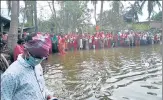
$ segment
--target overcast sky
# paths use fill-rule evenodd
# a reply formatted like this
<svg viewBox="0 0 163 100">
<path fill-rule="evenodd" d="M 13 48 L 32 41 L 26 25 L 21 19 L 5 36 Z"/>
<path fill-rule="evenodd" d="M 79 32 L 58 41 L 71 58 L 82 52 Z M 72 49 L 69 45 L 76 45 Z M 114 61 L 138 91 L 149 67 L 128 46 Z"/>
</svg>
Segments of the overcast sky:
<svg viewBox="0 0 163 100">
<path fill-rule="evenodd" d="M 38 14 L 38 18 L 40 18 L 44 20 L 46 20 L 50 17 L 51 13 L 51 11 L 48 5 L 47 1 L 37 1 L 37 5 L 38 9 L 37 7 Z M 1 15 L 6 17 L 10 19 L 8 15 L 7 4 L 6 6 L 6 1 L 1 1 L 1 9 L 2 7 Z M 148 3 L 146 3 L 143 9 L 143 14 L 141 17 L 139 14 L 139 20 L 142 21 L 146 21 L 147 17 L 148 17 L 147 4 Z M 105 1 L 104 2 L 104 7 L 103 9 L 104 11 L 110 9 L 110 5 L 108 4 L 111 2 Z M 135 2 L 133 1 L 122 1 L 125 8 L 129 6 L 129 2 L 133 4 Z M 96 11 L 98 15 L 100 12 L 101 3 L 99 0 L 97 6 L 97 11 Z M 94 12 L 92 12 L 91 17 L 91 21 L 94 25 L 95 23 L 94 16 Z M 88 8 L 94 9 L 92 8 L 94 8 L 92 4 L 91 3 L 90 1 L 88 4 Z M 154 8 L 155 13 L 156 12 L 159 12 L 159 10 L 157 6 Z M 56 10 L 59 10 L 60 9 L 57 3 L 55 5 Z M 20 1 L 20 6 L 23 7 L 24 7 L 24 5 L 23 1 Z M 22 18 L 20 15 L 19 20 L 20 18 L 20 22 L 22 22 Z M 162 4 L 162 1 L 159 2 Z"/>
</svg>

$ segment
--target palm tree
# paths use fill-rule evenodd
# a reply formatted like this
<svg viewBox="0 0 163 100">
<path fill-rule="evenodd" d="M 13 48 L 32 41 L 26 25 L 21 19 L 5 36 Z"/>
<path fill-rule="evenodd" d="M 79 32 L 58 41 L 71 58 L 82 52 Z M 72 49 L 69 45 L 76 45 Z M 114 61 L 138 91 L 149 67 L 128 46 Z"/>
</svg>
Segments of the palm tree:
<svg viewBox="0 0 163 100">
<path fill-rule="evenodd" d="M 142 15 L 142 11 L 141 7 L 139 3 L 139 1 L 135 1 L 134 4 L 131 4 L 130 2 L 130 7 L 128 7 L 129 10 L 126 14 L 126 16 L 131 16 L 135 21 L 139 21 L 138 14 Z"/>
<path fill-rule="evenodd" d="M 8 37 L 8 47 L 11 53 L 12 52 L 13 52 L 14 47 L 16 46 L 18 34 L 18 1 L 11 1 L 12 4 L 11 9 L 11 19 L 9 32 Z"/>
<path fill-rule="evenodd" d="M 151 20 L 160 21 L 162 21 L 162 11 L 161 11 L 157 13 L 152 16 L 151 15 Z"/>
<path fill-rule="evenodd" d="M 141 10 L 143 8 L 145 3 L 147 2 L 147 6 L 148 14 L 148 19 L 150 22 L 151 15 L 154 11 L 154 9 L 153 8 L 157 5 L 159 8 L 160 11 L 161 7 L 161 2 L 160 4 L 159 0 L 153 0 L 155 1 L 149 0 L 145 0 L 141 1 L 138 2 L 143 3 L 141 5 Z"/>
<path fill-rule="evenodd" d="M 94 12 L 95 22 L 95 26 L 97 24 L 96 13 L 96 6 L 98 1 L 91 1 L 94 7 Z"/>
</svg>

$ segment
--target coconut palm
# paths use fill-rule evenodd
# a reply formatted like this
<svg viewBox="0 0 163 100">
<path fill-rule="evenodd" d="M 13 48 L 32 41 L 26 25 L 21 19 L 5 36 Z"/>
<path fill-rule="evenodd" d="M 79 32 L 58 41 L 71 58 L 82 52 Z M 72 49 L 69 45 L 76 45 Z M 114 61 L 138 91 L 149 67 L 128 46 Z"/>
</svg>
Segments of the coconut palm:
<svg viewBox="0 0 163 100">
<path fill-rule="evenodd" d="M 158 6 L 159 10 L 161 9 L 161 4 L 159 0 L 143 0 L 138 2 L 142 3 L 141 4 L 141 10 L 143 8 L 145 3 L 147 3 L 148 16 L 148 20 L 150 20 L 151 16 L 151 15 L 154 11 L 154 7 L 157 6 Z"/>
<path fill-rule="evenodd" d="M 141 7 L 139 3 L 139 1 L 135 1 L 134 4 L 131 4 L 130 2 L 130 6 L 126 8 L 129 9 L 126 14 L 126 16 L 131 16 L 132 19 L 133 17 L 133 20 L 138 21 L 139 21 L 138 15 L 140 15 L 138 14 L 142 15 L 142 11 Z"/>
</svg>

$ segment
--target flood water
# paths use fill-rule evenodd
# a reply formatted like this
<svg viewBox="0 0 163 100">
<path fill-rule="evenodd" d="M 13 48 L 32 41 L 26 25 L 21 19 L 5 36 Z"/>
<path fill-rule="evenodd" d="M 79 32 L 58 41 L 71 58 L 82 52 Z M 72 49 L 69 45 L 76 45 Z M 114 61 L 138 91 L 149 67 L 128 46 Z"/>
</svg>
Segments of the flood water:
<svg viewBox="0 0 163 100">
<path fill-rule="evenodd" d="M 61 100 L 162 100 L 162 58 L 160 52 L 160 45 L 152 45 L 148 46 L 145 46 L 129 48 L 120 48 L 122 47 L 116 48 L 96 50 L 91 50 L 85 51 L 87 50 L 72 52 L 67 52 L 67 54 L 63 56 L 56 54 L 50 56 L 48 63 L 50 64 L 47 71 L 44 76 L 46 80 L 47 86 L 49 90 L 54 92 L 57 97 Z"/>
</svg>

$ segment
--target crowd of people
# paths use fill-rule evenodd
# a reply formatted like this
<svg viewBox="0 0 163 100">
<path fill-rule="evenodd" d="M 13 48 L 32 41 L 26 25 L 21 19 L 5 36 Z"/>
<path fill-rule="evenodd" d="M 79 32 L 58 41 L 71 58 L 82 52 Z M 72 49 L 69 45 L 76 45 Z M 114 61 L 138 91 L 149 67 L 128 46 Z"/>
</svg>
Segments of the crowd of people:
<svg viewBox="0 0 163 100">
<path fill-rule="evenodd" d="M 80 34 L 75 33 L 63 34 L 53 34 L 45 33 L 38 32 L 37 34 L 33 34 L 25 33 L 21 35 L 23 36 L 18 35 L 18 41 L 16 46 L 14 49 L 14 61 L 16 60 L 19 54 L 23 52 L 23 44 L 28 41 L 31 40 L 37 40 L 37 39 L 46 41 L 50 48 L 49 50 L 49 54 L 54 53 L 66 54 L 66 51 L 75 50 L 73 51 L 80 50 L 101 49 L 104 48 L 123 47 L 129 47 L 145 45 L 154 44 L 160 43 L 160 42 L 162 39 L 161 33 L 150 34 L 147 32 L 139 32 L 129 31 L 127 32 L 122 32 L 114 33 L 114 34 L 111 32 L 103 33 L 105 32 L 97 32 L 93 34 L 88 33 Z M 2 37 L 2 41 L 3 39 L 6 43 L 7 37 L 7 36 L 5 33 Z"/>
<path fill-rule="evenodd" d="M 48 38 L 49 45 L 51 46 L 50 53 L 55 53 L 59 52 L 61 54 L 65 54 L 65 51 L 76 50 L 83 50 L 98 49 L 105 48 L 122 47 L 128 47 L 146 45 L 151 44 L 155 44 L 159 43 L 162 39 L 162 37 L 160 33 L 152 34 L 147 33 L 149 32 L 138 32 L 131 31 L 127 32 L 123 32 L 115 33 L 114 34 L 110 32 L 105 33 L 103 32 L 97 32 L 93 34 L 88 33 L 80 34 L 75 33 L 63 34 L 51 34 L 47 33 L 43 34 L 44 33 L 39 32 L 36 36 L 32 37 L 33 39 L 42 38 Z M 27 37 L 28 36 L 24 36 L 25 40 Z"/>
</svg>

